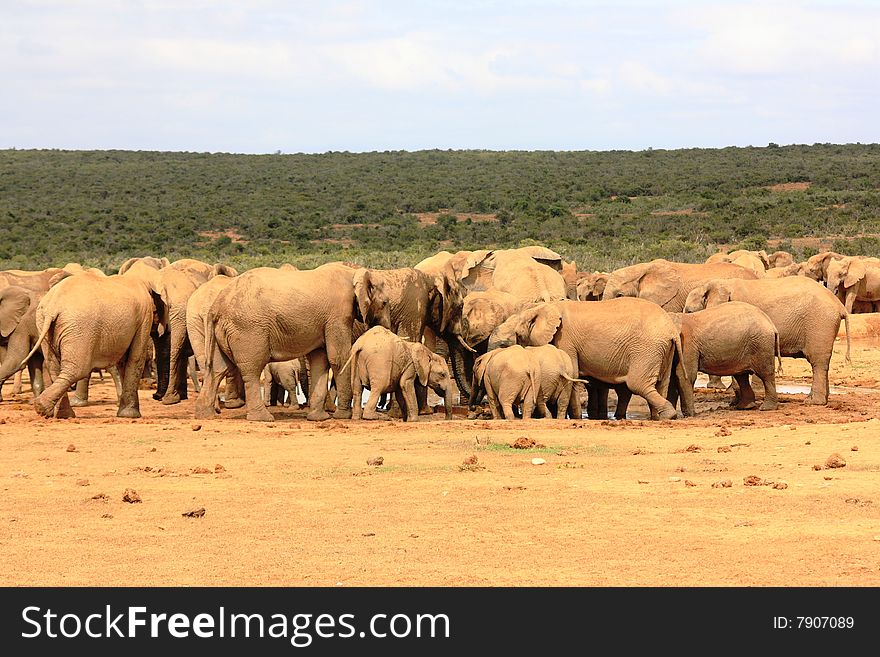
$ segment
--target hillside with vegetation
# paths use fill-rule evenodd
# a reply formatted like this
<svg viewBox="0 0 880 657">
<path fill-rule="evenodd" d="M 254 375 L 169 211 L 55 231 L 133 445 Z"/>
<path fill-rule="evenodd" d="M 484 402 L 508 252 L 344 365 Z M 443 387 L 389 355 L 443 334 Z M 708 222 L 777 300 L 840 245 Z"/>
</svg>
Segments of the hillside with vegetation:
<svg viewBox="0 0 880 657">
<path fill-rule="evenodd" d="M 0 159 L 0 268 L 36 269 L 74 261 L 112 271 L 127 257 L 150 254 L 224 261 L 243 269 L 288 262 L 307 268 L 330 260 L 348 260 L 379 267 L 408 266 L 439 250 L 505 247 L 541 243 L 576 261 L 580 269 L 608 269 L 656 257 L 699 262 L 722 247 L 789 249 L 800 259 L 824 248 L 880 256 L 880 144 L 824 144 L 764 147 L 627 151 L 440 151 L 254 155 L 132 151 L 2 150 Z"/>
</svg>

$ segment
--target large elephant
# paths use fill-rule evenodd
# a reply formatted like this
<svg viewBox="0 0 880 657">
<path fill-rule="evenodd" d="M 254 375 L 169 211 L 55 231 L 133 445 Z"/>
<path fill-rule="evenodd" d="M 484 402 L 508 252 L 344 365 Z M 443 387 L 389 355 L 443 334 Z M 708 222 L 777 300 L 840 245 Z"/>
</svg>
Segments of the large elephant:
<svg viewBox="0 0 880 657">
<path fill-rule="evenodd" d="M 39 292 L 46 292 L 50 287 L 53 280 L 61 273 L 67 274 L 73 272 L 65 272 L 63 268 L 52 267 L 46 269 L 37 271 L 15 270 L 10 270 L 0 271 L 0 289 L 13 285 L 32 291 Z"/>
<path fill-rule="evenodd" d="M 168 259 L 142 258 L 128 260 L 120 268 L 120 273 L 127 275 L 140 275 L 157 281 L 167 299 L 167 331 L 162 337 L 153 334 L 157 365 L 157 389 L 153 396 L 167 405 L 175 404 L 188 397 L 186 375 L 189 357 L 194 353 L 187 332 L 186 312 L 187 302 L 196 289 L 218 274 L 234 276 L 238 271 L 220 263 L 213 265 L 189 258 L 176 261 L 156 268 Z"/>
<path fill-rule="evenodd" d="M 849 256 L 829 261 L 827 272 L 827 280 L 826 284 L 829 290 L 836 293 L 843 302 L 848 312 L 854 312 L 854 303 L 858 301 L 870 304 L 871 308 L 868 312 L 880 312 L 880 259 L 855 256 Z"/>
<path fill-rule="evenodd" d="M 233 364 L 239 368 L 244 384 L 248 420 L 271 421 L 272 416 L 261 399 L 260 376 L 266 364 L 272 361 L 283 361 L 304 356 L 308 357 L 311 377 L 308 420 L 321 420 L 329 417 L 323 408 L 328 388 L 328 370 L 330 364 L 337 373 L 349 357 L 352 341 L 352 327 L 357 310 L 353 281 L 355 269 L 339 263 L 329 263 L 312 270 L 292 271 L 264 268 L 249 271 L 237 277 L 217 295 L 206 317 L 206 373 L 202 391 L 196 403 L 196 417 L 212 417 L 220 411 L 217 404 L 219 384 Z M 335 418 L 350 419 L 352 394 L 349 377 L 335 377 L 339 393 Z"/>
<path fill-rule="evenodd" d="M 785 267 L 794 264 L 795 260 L 791 253 L 779 250 L 767 256 L 767 258 L 769 265 L 768 270 L 776 268 Z"/>
<path fill-rule="evenodd" d="M 368 325 L 378 323 L 389 326 L 393 332 L 413 342 L 420 342 L 426 327 L 430 327 L 435 334 L 442 335 L 462 304 L 461 288 L 446 275 L 434 276 L 415 268 L 405 268 L 386 270 L 359 268 L 354 273 L 353 282 L 360 313 Z"/>
<path fill-rule="evenodd" d="M 566 352 L 572 363 L 572 370 L 580 377 L 591 377 L 607 385 L 625 384 L 632 392 L 645 398 L 651 409 L 652 418 L 670 419 L 676 417 L 676 410 L 666 399 L 670 376 L 675 376 L 683 393 L 682 406 L 684 415 L 693 415 L 693 398 L 688 395 L 686 374 L 680 361 L 672 368 L 675 354 L 681 358 L 681 347 L 678 329 L 668 314 L 654 303 L 641 299 L 621 298 L 598 302 L 563 301 L 539 304 L 513 315 L 494 330 L 489 340 L 489 349 L 517 344 L 536 346 L 552 344 Z M 570 402 L 569 413 L 572 417 L 580 417 L 580 409 Z"/>
<path fill-rule="evenodd" d="M 685 370 L 692 387 L 699 372 L 721 376 L 733 376 L 738 385 L 733 406 L 738 409 L 749 409 L 755 407 L 755 396 L 749 381 L 749 374 L 753 373 L 762 381 L 765 393 L 761 410 L 773 410 L 777 408 L 777 394 L 775 382 L 775 362 L 779 354 L 778 331 L 769 316 L 756 306 L 738 301 L 733 301 L 690 313 L 669 313 L 673 320 L 679 326 Z M 673 381 L 668 398 L 674 406 L 679 392 Z"/>
<path fill-rule="evenodd" d="M 108 277 L 85 271 L 66 278 L 55 285 L 44 295 L 37 307 L 35 320 L 39 335 L 36 348 L 41 344 L 46 362 L 45 374 L 49 384 L 34 401 L 35 411 L 46 417 L 74 417 L 67 393 L 72 384 L 89 376 L 94 368 L 117 367 L 122 381 L 117 413 L 119 417 L 140 418 L 138 387 L 147 352 L 154 315 L 165 316 L 160 290 L 140 278 L 115 275 Z M 160 323 L 157 330 L 164 333 L 164 325 Z"/>
<path fill-rule="evenodd" d="M 756 279 L 757 277 L 752 271 L 731 263 L 690 264 L 673 262 L 663 259 L 656 259 L 646 263 L 641 263 L 617 269 L 610 273 L 602 298 L 608 300 L 620 297 L 636 297 L 654 302 L 668 312 L 682 312 L 689 291 L 709 280 L 721 278 Z"/>
<path fill-rule="evenodd" d="M 0 390 L 6 380 L 20 370 L 22 363 L 37 343 L 39 332 L 37 331 L 35 314 L 37 306 L 44 293 L 28 290 L 17 285 L 13 285 L 0 289 L 0 350 L 3 354 L 0 358 Z M 36 349 L 31 357 L 27 359 L 27 367 L 34 395 L 38 396 L 44 389 L 42 372 L 44 359 L 41 351 Z"/>
<path fill-rule="evenodd" d="M 800 274 L 823 284 L 827 283 L 828 268 L 831 262 L 847 256 L 831 251 L 827 251 L 810 256 L 802 265 Z"/>
<path fill-rule="evenodd" d="M 732 279 L 709 281 L 692 290 L 686 301 L 684 312 L 693 312 L 731 301 L 742 301 L 756 306 L 767 314 L 778 329 L 780 355 L 807 359 L 812 369 L 812 386 L 806 404 L 827 404 L 829 391 L 828 370 L 834 344 L 842 320 L 846 321 L 847 337 L 847 363 L 850 357 L 849 312 L 832 292 L 819 283 L 804 277 L 795 276 L 777 279 L 741 280 Z"/>
<path fill-rule="evenodd" d="M 753 272 L 757 278 L 764 278 L 766 269 L 769 269 L 769 257 L 764 250 L 759 251 L 737 250 L 730 253 L 716 253 L 709 257 L 705 262 L 708 264 L 725 262 L 739 265 Z"/>
<path fill-rule="evenodd" d="M 415 267 L 432 275 L 444 275 L 461 285 L 463 295 L 478 291 L 496 291 L 511 294 L 522 304 L 567 299 L 567 284 L 562 274 L 564 261 L 560 255 L 549 249 L 538 245 L 513 249 L 466 251 L 460 251 L 454 254 L 444 251 L 420 262 Z M 463 321 L 456 317 L 447 326 L 446 340 L 449 345 L 449 355 L 456 383 L 464 396 L 470 397 L 473 361 L 476 355 L 461 345 L 458 339 L 462 334 Z"/>
<path fill-rule="evenodd" d="M 192 348 L 198 369 L 204 372 L 207 368 L 205 322 L 210 308 L 216 298 L 234 279 L 226 275 L 217 275 L 194 291 L 187 301 L 186 310 L 186 327 L 188 339 Z M 223 406 L 230 409 L 239 408 L 244 405 L 244 389 L 240 374 L 233 364 L 227 380 Z M 199 395 L 206 394 L 203 388 Z M 219 400 L 215 400 L 215 404 L 219 404 Z"/>
</svg>

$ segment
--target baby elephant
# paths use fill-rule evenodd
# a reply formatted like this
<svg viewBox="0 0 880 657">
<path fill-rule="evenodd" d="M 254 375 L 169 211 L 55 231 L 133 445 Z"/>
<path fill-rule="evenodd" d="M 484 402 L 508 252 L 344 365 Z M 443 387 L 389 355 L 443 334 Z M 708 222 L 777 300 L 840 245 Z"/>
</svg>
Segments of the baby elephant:
<svg viewBox="0 0 880 657">
<path fill-rule="evenodd" d="M 286 406 L 293 405 L 297 400 L 297 386 L 302 392 L 304 397 L 308 400 L 309 390 L 308 375 L 304 360 L 297 358 L 291 360 L 278 362 L 272 362 L 267 365 L 263 373 L 264 385 L 263 389 L 266 406 L 275 406 L 279 405 Z M 299 408 L 304 408 L 306 404 L 299 404 Z M 283 398 L 287 392 L 287 401 Z"/>
<path fill-rule="evenodd" d="M 762 310 L 748 303 L 733 301 L 692 313 L 669 313 L 680 329 L 685 370 L 692 386 L 696 379 L 698 371 L 713 375 L 732 375 L 738 386 L 732 406 L 738 409 L 750 409 L 756 406 L 755 395 L 749 382 L 749 373 L 753 373 L 763 382 L 765 393 L 760 410 L 775 410 L 778 404 L 774 369 L 775 359 L 779 359 L 780 368 L 778 332 L 773 322 Z M 675 405 L 679 390 L 670 383 L 669 401 Z"/>
<path fill-rule="evenodd" d="M 351 382 L 354 401 L 352 419 L 376 420 L 382 418 L 376 409 L 380 395 L 393 391 L 406 421 L 417 421 L 419 413 L 416 386 L 429 387 L 444 399 L 446 419 L 452 419 L 451 407 L 453 383 L 445 360 L 420 343 L 408 342 L 384 327 L 378 326 L 370 329 L 357 339 L 352 346 L 350 358 L 340 370 L 342 375 L 351 366 Z M 365 408 L 360 408 L 364 387 L 371 391 Z"/>
<path fill-rule="evenodd" d="M 564 419 L 572 392 L 573 382 L 585 382 L 572 376 L 573 365 L 569 356 L 553 345 L 523 347 L 518 344 L 490 351 L 477 359 L 474 365 L 473 390 L 485 390 L 494 419 L 515 419 L 514 406 L 521 406 L 522 418 L 554 416 L 558 419 Z M 474 400 L 472 396 L 472 410 L 476 410 Z"/>
<path fill-rule="evenodd" d="M 514 406 L 521 406 L 523 419 L 531 417 L 537 404 L 541 373 L 537 355 L 518 344 L 505 347 L 496 348 L 477 358 L 473 367 L 472 387 L 485 389 L 494 419 L 515 419 Z"/>
<path fill-rule="evenodd" d="M 538 410 L 538 417 L 554 417 L 558 419 L 565 419 L 574 382 L 588 383 L 583 380 L 575 378 L 571 359 L 566 353 L 550 344 L 536 347 L 532 346 L 525 347 L 526 352 L 534 355 L 538 362 L 540 371 L 539 382 L 539 387 L 536 398 L 536 403 Z"/>
</svg>

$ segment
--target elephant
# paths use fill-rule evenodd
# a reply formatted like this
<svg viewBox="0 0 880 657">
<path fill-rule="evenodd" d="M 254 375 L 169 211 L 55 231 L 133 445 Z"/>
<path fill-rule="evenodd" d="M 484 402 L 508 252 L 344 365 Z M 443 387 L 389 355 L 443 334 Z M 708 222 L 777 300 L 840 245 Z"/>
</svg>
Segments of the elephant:
<svg viewBox="0 0 880 657">
<path fill-rule="evenodd" d="M 829 250 L 809 257 L 802 265 L 801 274 L 818 282 L 825 284 L 827 280 L 828 268 L 831 261 L 847 257 L 843 255 Z"/>
<path fill-rule="evenodd" d="M 686 386 L 687 378 L 681 362 L 672 363 L 676 354 L 681 358 L 680 334 L 668 313 L 654 303 L 643 299 L 625 297 L 598 302 L 565 301 L 539 304 L 514 314 L 493 331 L 488 344 L 489 349 L 513 345 L 536 346 L 552 344 L 568 354 L 578 378 L 590 377 L 608 385 L 625 384 L 632 392 L 645 398 L 651 410 L 651 418 L 670 419 L 676 417 L 676 410 L 666 399 L 670 377 L 675 376 L 682 391 L 683 415 L 693 415 L 693 399 Z M 572 417 L 580 417 L 580 408 L 570 402 L 568 411 Z"/>
<path fill-rule="evenodd" d="M 186 310 L 186 324 L 187 336 L 193 351 L 198 369 L 203 371 L 207 368 L 206 348 L 205 319 L 212 304 L 221 291 L 235 279 L 226 275 L 217 275 L 195 290 L 187 301 Z M 228 378 L 223 403 L 224 407 L 230 409 L 239 408 L 244 405 L 244 389 L 240 374 L 234 366 Z"/>
<path fill-rule="evenodd" d="M 7 379 L 20 371 L 22 363 L 37 343 L 39 333 L 36 327 L 36 308 L 44 293 L 32 291 L 16 285 L 11 285 L 0 290 L 0 348 L 4 352 L 0 361 L 0 390 Z M 38 349 L 26 361 L 32 389 L 35 397 L 43 391 L 43 355 Z"/>
<path fill-rule="evenodd" d="M 539 386 L 536 401 L 539 417 L 554 417 L 558 419 L 565 419 L 571 401 L 574 383 L 588 383 L 576 378 L 572 366 L 571 360 L 567 354 L 553 345 L 548 345 L 524 347 L 526 351 L 533 353 L 540 366 Z M 576 402 L 579 409 L 580 402 Z"/>
<path fill-rule="evenodd" d="M 349 377 L 354 400 L 352 419 L 376 420 L 382 418 L 376 410 L 381 394 L 394 392 L 403 417 L 407 421 L 418 421 L 419 411 L 415 384 L 434 389 L 444 400 L 446 419 L 451 419 L 451 401 L 452 382 L 445 360 L 429 351 L 424 345 L 406 340 L 383 326 L 376 326 L 369 329 L 352 344 L 349 358 L 340 370 L 340 384 L 345 375 Z M 362 394 L 365 387 L 371 391 L 365 407 L 361 408 Z M 345 373 L 350 366 L 350 373 Z"/>
<path fill-rule="evenodd" d="M 577 287 L 577 300 L 584 301 L 596 301 L 602 299 L 609 275 L 608 273 L 596 271 L 589 274 L 585 274 L 578 282 Z"/>
<path fill-rule="evenodd" d="M 68 275 L 73 272 L 67 272 L 63 269 L 55 267 L 51 267 L 40 271 L 10 270 L 0 271 L 0 289 L 13 285 L 35 292 L 46 292 L 50 288 L 53 281 L 60 274 Z"/>
<path fill-rule="evenodd" d="M 485 352 L 485 345 L 480 344 L 486 341 L 493 330 L 512 314 L 522 309 L 523 303 L 515 296 L 509 293 L 492 289 L 487 291 L 471 292 L 465 297 L 462 307 L 459 333 L 465 344 L 472 348 L 480 346 Z"/>
<path fill-rule="evenodd" d="M 117 366 L 122 382 L 118 403 L 117 417 L 140 418 L 138 387 L 147 352 L 154 315 L 164 317 L 164 302 L 160 290 L 143 279 L 116 275 L 108 277 L 85 271 L 66 278 L 55 285 L 44 295 L 37 306 L 35 319 L 39 337 L 28 358 L 41 346 L 46 363 L 45 374 L 49 384 L 34 401 L 35 410 L 42 416 L 64 418 L 75 417 L 67 395 L 70 386 L 80 380 L 89 377 L 93 369 Z M 163 333 L 165 328 L 161 321 L 156 329 Z"/>
<path fill-rule="evenodd" d="M 656 259 L 646 263 L 641 263 L 618 269 L 610 273 L 602 298 L 604 300 L 609 300 L 619 297 L 636 297 L 652 301 L 668 312 L 682 312 L 688 292 L 706 281 L 719 278 L 756 279 L 754 272 L 732 263 L 693 264 L 672 262 L 662 259 Z"/>
<path fill-rule="evenodd" d="M 573 300 L 578 300 L 577 291 L 578 280 L 579 280 L 576 262 L 568 262 L 562 259 L 561 263 L 560 274 L 562 275 L 566 288 L 566 298 Z"/>
<path fill-rule="evenodd" d="M 779 250 L 767 256 L 767 258 L 769 265 L 768 270 L 776 268 L 782 268 L 794 264 L 794 259 L 791 253 Z"/>
<path fill-rule="evenodd" d="M 567 299 L 567 286 L 562 274 L 563 260 L 560 255 L 549 249 L 539 246 L 529 246 L 513 249 L 466 251 L 460 251 L 454 254 L 444 251 L 422 261 L 414 267 L 432 275 L 444 275 L 461 286 L 464 297 L 473 292 L 494 290 L 511 294 L 522 303 L 531 303 Z M 470 396 L 474 354 L 460 343 L 461 321 L 454 320 L 448 323 L 446 341 L 449 345 L 449 356 L 456 383 L 464 396 Z"/>
<path fill-rule="evenodd" d="M 757 278 L 763 278 L 770 265 L 768 256 L 765 251 L 736 250 L 730 253 L 717 253 L 711 256 L 706 260 L 706 264 L 725 262 L 736 264 L 750 270 L 755 274 Z"/>
<path fill-rule="evenodd" d="M 260 376 L 266 364 L 273 361 L 283 361 L 304 356 L 308 358 L 311 376 L 308 420 L 322 420 L 330 417 L 323 408 L 328 387 L 328 371 L 330 364 L 337 373 L 349 356 L 352 342 L 352 327 L 357 310 L 353 281 L 354 269 L 340 263 L 329 263 L 312 270 L 290 271 L 268 268 L 251 270 L 235 278 L 217 295 L 205 318 L 206 350 L 206 372 L 202 392 L 196 402 L 196 418 L 212 417 L 220 411 L 217 401 L 219 384 L 234 364 L 240 370 L 244 386 L 248 421 L 272 421 L 272 416 L 260 397 Z M 348 377 L 337 377 L 338 401 L 334 417 L 344 419 L 350 418 L 352 393 Z"/>
<path fill-rule="evenodd" d="M 805 403 L 822 405 L 827 404 L 829 391 L 828 368 L 841 320 L 845 320 L 847 336 L 846 362 L 850 362 L 849 313 L 836 296 L 821 284 L 804 277 L 797 276 L 778 279 L 744 280 L 729 279 L 709 281 L 693 289 L 687 298 L 684 311 L 691 312 L 733 301 L 742 301 L 756 306 L 766 313 L 778 330 L 780 355 L 806 359 L 812 367 L 812 387 Z"/>
<path fill-rule="evenodd" d="M 858 301 L 870 304 L 872 309 L 867 312 L 875 312 L 880 311 L 880 259 L 854 256 L 849 256 L 830 261 L 827 268 L 827 287 L 841 299 L 848 312 L 854 312 L 854 303 Z"/>
<path fill-rule="evenodd" d="M 390 326 L 390 330 L 414 342 L 420 342 L 426 326 L 430 326 L 436 335 L 442 335 L 462 302 L 460 287 L 445 276 L 433 276 L 415 268 L 405 268 L 386 270 L 360 268 L 355 271 L 353 279 L 355 292 L 360 314 L 368 325 L 377 323 Z"/>
<path fill-rule="evenodd" d="M 514 406 L 521 406 L 521 418 L 531 418 L 536 408 L 541 381 L 540 366 L 536 352 L 527 352 L 523 346 L 516 344 L 492 349 L 478 357 L 474 363 L 472 385 L 474 389 L 481 388 L 486 392 L 493 418 L 511 420 L 516 418 Z"/>
<path fill-rule="evenodd" d="M 767 278 L 782 278 L 790 276 L 794 276 L 803 275 L 803 269 L 804 263 L 792 263 L 788 265 L 768 269 L 764 276 Z"/>
<path fill-rule="evenodd" d="M 739 301 L 732 301 L 691 313 L 669 313 L 680 330 L 684 367 L 692 387 L 699 372 L 721 376 L 733 376 L 737 384 L 736 398 L 731 405 L 738 409 L 755 408 L 755 396 L 749 381 L 749 374 L 753 373 L 762 381 L 765 393 L 760 410 L 775 410 L 778 404 L 775 380 L 775 359 L 779 359 L 779 337 L 776 327 L 768 316 L 756 306 Z M 670 385 L 668 399 L 675 406 L 679 391 L 673 381 Z"/>
<path fill-rule="evenodd" d="M 263 371 L 263 398 L 268 406 L 288 406 L 297 405 L 301 408 L 305 408 L 305 404 L 297 404 L 297 391 L 299 387 L 307 401 L 309 390 L 309 379 L 304 360 L 297 358 L 281 362 L 270 362 Z M 287 392 L 287 400 L 283 399 Z"/>
<path fill-rule="evenodd" d="M 163 289 L 163 296 L 167 298 L 167 330 L 163 336 L 153 335 L 157 366 L 157 389 L 153 396 L 167 406 L 188 398 L 187 387 L 187 376 L 188 358 L 194 354 L 187 332 L 186 311 L 187 301 L 197 288 L 221 272 L 236 272 L 222 264 L 212 265 L 193 259 L 181 259 L 157 269 L 155 259 L 128 260 L 120 269 L 121 274 L 131 276 L 142 276 L 152 280 Z"/>
</svg>

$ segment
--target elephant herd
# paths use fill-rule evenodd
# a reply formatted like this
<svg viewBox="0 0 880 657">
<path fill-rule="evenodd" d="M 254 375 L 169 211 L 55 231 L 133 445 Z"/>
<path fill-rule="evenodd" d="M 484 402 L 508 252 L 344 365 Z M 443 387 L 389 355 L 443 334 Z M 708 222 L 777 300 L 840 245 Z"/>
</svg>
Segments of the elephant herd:
<svg viewBox="0 0 880 657">
<path fill-rule="evenodd" d="M 247 420 L 272 421 L 271 407 L 300 387 L 308 405 L 307 419 L 377 419 L 381 396 L 390 395 L 404 420 L 433 412 L 426 402 L 429 388 L 443 399 L 446 419 L 451 419 L 456 388 L 467 401 L 473 417 L 484 394 L 493 417 L 581 417 L 585 402 L 589 418 L 608 418 L 608 391 L 616 392 L 615 417 L 623 418 L 632 393 L 645 399 L 655 420 L 695 414 L 693 388 L 698 372 L 735 378 L 733 407 L 754 408 L 758 403 L 748 375 L 753 374 L 764 384 L 762 411 L 777 408 L 775 374 L 781 355 L 808 359 L 814 376 L 807 403 L 827 404 L 829 363 L 840 324 L 858 304 L 880 303 L 880 261 L 825 252 L 798 264 L 785 253 L 744 252 L 719 254 L 697 265 L 659 259 L 605 272 L 582 272 L 553 251 L 538 245 L 512 249 L 441 252 L 407 268 L 380 270 L 337 261 L 307 271 L 288 265 L 254 268 L 240 274 L 232 267 L 192 259 L 130 258 L 112 275 L 73 264 L 36 272 L 0 271 L 0 384 L 27 366 L 32 385 L 35 411 L 44 417 L 73 418 L 73 406 L 86 404 L 88 380 L 95 369 L 109 369 L 116 380 L 119 417 L 140 417 L 138 390 L 147 364 L 155 362 L 157 400 L 170 405 L 187 398 L 187 367 L 198 369 L 203 378 L 194 407 L 196 418 L 216 417 L 223 409 L 245 407 Z M 363 389 L 371 391 L 363 408 Z"/>
</svg>

